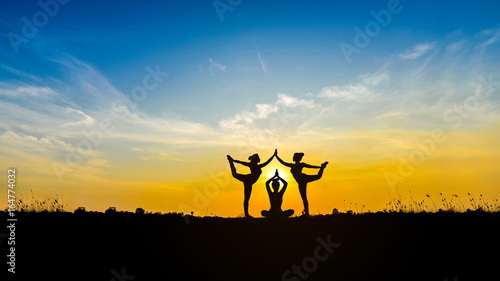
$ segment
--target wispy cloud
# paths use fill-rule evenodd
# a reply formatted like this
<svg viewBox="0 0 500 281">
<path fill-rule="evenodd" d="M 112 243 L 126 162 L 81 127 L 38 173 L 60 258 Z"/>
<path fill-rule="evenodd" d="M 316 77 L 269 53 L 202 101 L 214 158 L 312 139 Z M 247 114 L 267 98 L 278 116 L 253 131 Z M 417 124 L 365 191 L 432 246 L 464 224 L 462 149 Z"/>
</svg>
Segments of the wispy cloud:
<svg viewBox="0 0 500 281">
<path fill-rule="evenodd" d="M 400 58 L 408 60 L 412 60 L 417 58 L 425 54 L 431 50 L 435 48 L 435 42 L 431 43 L 419 44 L 413 47 L 412 50 L 409 50 L 404 53 L 399 55 Z"/>
<path fill-rule="evenodd" d="M 285 108 L 300 108 L 308 110 L 317 107 L 313 100 L 307 100 L 301 99 L 291 96 L 284 94 L 280 93 L 277 95 L 277 99 L 274 103 L 266 104 L 257 104 L 254 111 L 244 111 L 239 113 L 233 117 L 223 119 L 219 122 L 219 126 L 223 129 L 240 129 L 254 124 L 255 121 L 265 119 Z"/>
<path fill-rule="evenodd" d="M 90 116 L 86 114 L 82 111 L 67 107 L 66 110 L 71 113 L 75 113 L 83 117 L 83 119 L 75 122 L 71 122 L 65 123 L 61 126 L 77 126 L 82 125 L 89 126 L 93 125 L 96 121 L 95 119 Z"/>
<path fill-rule="evenodd" d="M 486 29 L 480 32 L 478 36 L 482 41 L 481 43 L 476 46 L 476 48 L 483 48 L 495 43 L 499 41 L 500 37 L 500 26 L 499 28 L 493 29 Z"/>
<path fill-rule="evenodd" d="M 269 74 L 269 72 L 267 68 L 266 64 L 262 58 L 260 54 L 260 52 L 258 52 L 257 55 L 258 58 L 262 69 L 266 74 Z"/>
<path fill-rule="evenodd" d="M 388 72 L 383 68 L 382 69 L 374 73 L 366 74 L 359 76 L 358 79 L 362 81 L 360 83 L 372 86 L 376 86 L 381 84 L 390 80 L 390 76 Z"/>
<path fill-rule="evenodd" d="M 51 88 L 47 87 L 23 86 L 19 86 L 17 87 L 13 85 L 9 85 L 5 83 L 0 83 L 0 96 L 6 96 L 18 98 L 25 97 L 43 97 L 54 96 L 56 93 Z"/>
<path fill-rule="evenodd" d="M 387 70 L 383 66 L 381 69 L 373 73 L 364 74 L 357 77 L 353 83 L 346 85 L 339 85 L 324 87 L 318 95 L 319 97 L 328 98 L 339 100 L 360 100 L 377 96 L 376 95 L 376 87 L 381 85 L 390 80 L 390 76 Z"/>
<path fill-rule="evenodd" d="M 211 58 L 209 58 L 209 69 L 211 74 L 214 74 L 214 71 L 218 71 L 225 72 L 226 70 L 226 65 L 224 65 L 220 64 Z"/>
<path fill-rule="evenodd" d="M 376 116 L 375 118 L 379 119 L 392 118 L 400 118 L 407 115 L 409 113 L 397 112 L 389 112 Z"/>
<path fill-rule="evenodd" d="M 318 97 L 332 98 L 342 100 L 356 100 L 374 96 L 374 94 L 366 85 L 356 85 L 336 86 L 328 87 L 324 87 L 320 92 Z"/>
<path fill-rule="evenodd" d="M 94 159 L 87 161 L 86 164 L 96 167 L 101 168 L 105 167 L 109 167 L 113 166 L 106 160 L 104 159 Z"/>
<path fill-rule="evenodd" d="M 11 67 L 4 64 L 0 63 L 0 67 L 4 69 L 21 77 L 27 78 L 36 81 L 42 81 L 37 77 L 33 75 L 29 74 L 28 74 L 17 69 Z"/>
<path fill-rule="evenodd" d="M 255 107 L 255 111 L 244 111 L 238 114 L 231 118 L 224 119 L 219 122 L 219 126 L 224 129 L 239 129 L 244 127 L 247 125 L 252 124 L 255 120 L 267 118 L 269 115 L 278 111 L 278 106 L 274 104 L 257 104 Z"/>
<path fill-rule="evenodd" d="M 448 45 L 446 48 L 447 50 L 451 52 L 457 51 L 463 48 L 465 41 L 464 40 Z"/>
<path fill-rule="evenodd" d="M 118 111 L 111 106 L 114 102 L 127 100 L 129 98 L 119 91 L 101 74 L 87 64 L 76 59 L 70 58 L 53 60 L 64 68 L 71 79 L 48 86 L 36 86 L 12 81 L 0 83 L 0 114 L 4 116 L 0 120 L 0 129 L 6 131 L 12 130 L 15 132 L 39 136 L 50 139 L 56 137 L 65 142 L 74 143 L 84 138 L 84 130 L 96 130 L 100 121 L 105 120 L 112 123 L 114 131 L 106 134 L 105 140 L 110 141 L 120 139 L 124 140 L 165 143 L 177 143 L 183 141 L 189 143 L 191 138 L 198 142 L 202 140 L 196 137 L 202 135 L 207 139 L 211 137 L 211 128 L 201 123 L 184 120 L 179 116 L 152 117 L 141 111 L 139 107 L 133 108 L 123 106 L 125 110 Z"/>
<path fill-rule="evenodd" d="M 308 100 L 300 99 L 285 94 L 279 93 L 278 95 L 278 99 L 275 104 L 286 106 L 284 107 L 297 107 L 299 106 L 307 108 L 314 108 L 316 105 L 312 99 Z"/>
</svg>

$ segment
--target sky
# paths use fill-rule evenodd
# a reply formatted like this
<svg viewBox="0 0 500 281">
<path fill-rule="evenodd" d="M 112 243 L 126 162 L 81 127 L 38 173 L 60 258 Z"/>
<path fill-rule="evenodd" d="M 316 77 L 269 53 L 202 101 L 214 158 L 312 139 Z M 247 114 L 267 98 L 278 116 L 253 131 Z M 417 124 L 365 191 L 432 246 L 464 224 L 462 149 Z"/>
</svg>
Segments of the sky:
<svg viewBox="0 0 500 281">
<path fill-rule="evenodd" d="M 424 201 L 427 211 L 442 207 L 442 196 L 470 209 L 469 196 L 492 203 L 500 197 L 500 109 L 500 30 L 499 1 L 269 1 L 226 0 L 214 1 L 112 1 L 45 0 L 39 1 L 8 2 L 0 12 L 0 161 L 2 169 L 16 168 L 18 192 L 22 198 L 59 196 L 71 210 L 81 207 L 102 212 L 111 206 L 130 212 L 141 206 L 148 211 L 193 213 L 197 215 L 242 216 L 243 184 L 230 176 L 226 154 L 243 161 L 256 152 L 264 162 L 277 150 L 283 161 L 292 162 L 293 152 L 305 152 L 303 162 L 313 165 L 329 162 L 321 180 L 308 184 L 308 196 L 311 214 L 329 214 L 334 207 L 341 211 L 379 211 L 394 197 L 405 202 Z M 272 160 L 253 187 L 249 213 L 256 215 L 269 206 L 264 183 L 277 169 L 289 183 L 282 208 L 301 213 L 302 204 L 296 183 L 287 168 Z M 247 167 L 237 165 L 238 173 L 250 173 Z M 306 169 L 304 173 L 315 174 L 318 169 Z"/>
</svg>

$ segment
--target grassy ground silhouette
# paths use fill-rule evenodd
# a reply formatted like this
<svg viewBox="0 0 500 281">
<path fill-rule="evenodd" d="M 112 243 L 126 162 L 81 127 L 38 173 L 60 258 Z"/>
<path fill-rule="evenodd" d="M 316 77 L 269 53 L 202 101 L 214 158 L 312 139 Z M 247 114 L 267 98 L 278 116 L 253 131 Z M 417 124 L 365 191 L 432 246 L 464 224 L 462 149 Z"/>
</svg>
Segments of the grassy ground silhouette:
<svg viewBox="0 0 500 281">
<path fill-rule="evenodd" d="M 137 280 L 378 280 L 454 280 L 455 276 L 462 280 L 489 280 L 497 275 L 499 245 L 497 228 L 500 213 L 479 211 L 464 213 L 403 213 L 337 214 L 280 220 L 204 217 L 186 217 L 179 214 L 150 214 L 140 210 L 136 213 L 108 209 L 107 213 L 88 212 L 81 208 L 74 213 L 62 212 L 16 212 L 16 280 L 25 280 L 31 278 L 57 280 Z M 322 244 L 340 244 L 327 250 Z M 7 243 L 1 243 L 2 253 L 7 252 Z M 1 212 L 2 219 L 7 220 L 7 212 Z M 5 265 L 7 255 L 3 255 Z"/>
</svg>

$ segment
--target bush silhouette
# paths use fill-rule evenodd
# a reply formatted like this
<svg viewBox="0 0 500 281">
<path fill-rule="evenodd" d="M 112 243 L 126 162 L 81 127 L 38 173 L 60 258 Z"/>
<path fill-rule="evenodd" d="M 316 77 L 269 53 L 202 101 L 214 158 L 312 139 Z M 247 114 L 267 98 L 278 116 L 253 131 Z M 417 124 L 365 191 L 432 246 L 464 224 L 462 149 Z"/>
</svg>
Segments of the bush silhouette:
<svg viewBox="0 0 500 281">
<path fill-rule="evenodd" d="M 76 214 L 81 214 L 86 212 L 86 207 L 79 207 L 73 212 Z"/>
<path fill-rule="evenodd" d="M 105 212 L 105 214 L 116 214 L 117 210 L 116 212 L 116 207 L 109 207 Z"/>
</svg>

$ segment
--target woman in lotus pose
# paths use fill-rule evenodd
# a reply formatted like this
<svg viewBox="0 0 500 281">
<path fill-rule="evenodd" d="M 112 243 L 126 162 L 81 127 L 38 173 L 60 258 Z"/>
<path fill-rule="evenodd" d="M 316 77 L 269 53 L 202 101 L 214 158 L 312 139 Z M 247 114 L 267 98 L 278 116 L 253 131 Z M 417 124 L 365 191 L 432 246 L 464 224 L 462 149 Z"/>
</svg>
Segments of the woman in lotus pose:
<svg viewBox="0 0 500 281">
<path fill-rule="evenodd" d="M 307 183 L 317 180 L 321 178 L 324 170 L 328 162 L 324 162 L 321 166 L 315 166 L 300 162 L 305 153 L 295 153 L 292 160 L 296 163 L 288 163 L 283 161 L 278 155 L 276 149 L 274 156 L 276 156 L 279 162 L 284 165 L 291 168 L 291 172 L 296 181 L 297 181 L 301 197 L 303 201 L 304 207 L 303 216 L 309 216 L 309 207 L 306 190 L 307 188 Z M 304 167 L 307 168 L 312 168 L 319 169 L 318 175 L 307 175 L 301 172 Z"/>
<path fill-rule="evenodd" d="M 277 169 L 275 175 L 266 182 L 266 189 L 269 196 L 271 206 L 269 211 L 265 210 L 261 212 L 262 216 L 269 218 L 283 218 L 290 217 L 295 211 L 290 209 L 291 210 L 282 211 L 281 207 L 283 199 L 284 192 L 286 191 L 287 186 L 287 182 L 279 176 Z M 279 192 L 280 181 L 284 184 L 282 188 Z M 272 192 L 269 185 L 272 180 L 272 187 L 274 192 Z"/>
<path fill-rule="evenodd" d="M 245 217 L 252 218 L 248 212 L 249 199 L 252 191 L 252 186 L 257 180 L 260 176 L 262 172 L 262 168 L 269 164 L 274 156 L 274 155 L 270 157 L 267 161 L 261 164 L 257 164 L 261 161 L 258 154 L 253 154 L 248 158 L 251 162 L 245 162 L 237 160 L 234 160 L 231 156 L 227 155 L 227 159 L 228 159 L 233 177 L 244 183 L 244 207 Z M 238 163 L 250 168 L 251 173 L 245 175 L 237 173 L 235 168 L 234 163 Z"/>
</svg>

